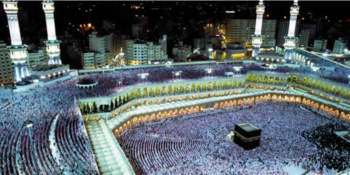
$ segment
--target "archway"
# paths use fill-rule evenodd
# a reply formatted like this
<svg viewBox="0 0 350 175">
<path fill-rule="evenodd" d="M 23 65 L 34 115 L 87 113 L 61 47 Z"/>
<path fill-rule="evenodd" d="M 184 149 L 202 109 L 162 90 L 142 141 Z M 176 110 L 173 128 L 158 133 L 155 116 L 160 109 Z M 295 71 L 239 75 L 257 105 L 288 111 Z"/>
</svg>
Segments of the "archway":
<svg viewBox="0 0 350 175">
<path fill-rule="evenodd" d="M 144 123 L 145 121 L 146 123 L 150 121 L 150 119 L 149 115 L 146 115 L 144 119 Z"/>
<path fill-rule="evenodd" d="M 150 121 L 153 121 L 151 122 L 156 121 L 156 118 L 154 113 L 153 113 L 150 118 Z"/>
</svg>

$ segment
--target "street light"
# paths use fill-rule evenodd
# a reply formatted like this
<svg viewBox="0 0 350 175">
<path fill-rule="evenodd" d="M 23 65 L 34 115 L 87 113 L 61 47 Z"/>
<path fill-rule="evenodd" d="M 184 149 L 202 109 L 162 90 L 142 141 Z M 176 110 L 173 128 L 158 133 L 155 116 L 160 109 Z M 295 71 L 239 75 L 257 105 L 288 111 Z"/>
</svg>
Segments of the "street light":
<svg viewBox="0 0 350 175">
<path fill-rule="evenodd" d="M 211 54 L 213 51 L 213 49 L 211 48 L 208 49 L 209 55 L 209 59 L 213 58 L 212 57 L 212 54 Z"/>
<path fill-rule="evenodd" d="M 207 74 L 210 75 L 211 74 L 212 76 L 212 69 L 211 68 L 209 69 L 205 69 Z"/>
<path fill-rule="evenodd" d="M 211 60 L 210 59 L 212 58 L 212 54 L 211 54 L 213 50 L 214 49 L 210 48 L 208 49 L 209 55 L 208 59 L 209 58 L 208 62 L 209 64 L 209 68 L 211 71 L 211 65 L 210 64 Z"/>
<path fill-rule="evenodd" d="M 350 80 L 349 81 L 348 85 L 350 85 Z M 350 79 L 350 76 L 349 74 L 348 77 Z"/>
<path fill-rule="evenodd" d="M 173 77 L 174 80 L 174 74 L 177 78 L 179 75 L 181 79 L 181 75 L 182 71 L 172 71 Z"/>
<path fill-rule="evenodd" d="M 166 67 L 171 67 L 172 62 L 170 61 L 168 61 L 165 63 Z"/>
<path fill-rule="evenodd" d="M 237 72 L 241 73 L 241 68 L 243 67 L 239 66 L 234 66 L 233 68 L 235 72 Z"/>
<path fill-rule="evenodd" d="M 137 74 L 138 77 L 142 77 L 140 78 L 144 80 L 145 78 L 147 82 L 147 78 L 149 74 L 150 73 L 140 73 L 142 74 Z"/>
<path fill-rule="evenodd" d="M 119 53 L 120 58 L 119 56 L 120 60 L 120 65 L 124 65 L 124 60 L 123 59 L 125 54 L 121 51 L 120 55 Z"/>
<path fill-rule="evenodd" d="M 35 159 L 34 162 L 36 170 L 36 174 L 40 174 L 38 173 L 39 171 L 38 165 L 37 163 L 37 159 L 35 151 L 36 150 L 35 148 L 35 144 L 31 143 L 33 142 L 32 140 L 31 129 L 33 126 L 33 122 L 29 120 L 28 120 L 23 123 L 23 127 L 27 127 L 29 129 L 30 141 L 31 146 L 33 151 L 34 159 Z M 34 149 L 33 147 L 34 145 Z"/>
</svg>

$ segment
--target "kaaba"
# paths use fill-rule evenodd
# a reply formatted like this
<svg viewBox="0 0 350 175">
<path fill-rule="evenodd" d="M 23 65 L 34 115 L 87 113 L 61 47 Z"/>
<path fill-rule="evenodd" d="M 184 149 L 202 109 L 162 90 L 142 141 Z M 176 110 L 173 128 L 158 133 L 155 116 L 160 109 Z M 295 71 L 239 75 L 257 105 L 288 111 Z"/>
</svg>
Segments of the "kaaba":
<svg viewBox="0 0 350 175">
<path fill-rule="evenodd" d="M 234 132 L 234 136 L 233 138 L 235 143 L 241 147 L 246 150 L 250 150 L 255 148 L 259 146 L 260 144 L 261 129 L 257 128 L 257 127 L 249 123 L 244 123 L 242 124 L 236 124 L 235 127 Z"/>
</svg>

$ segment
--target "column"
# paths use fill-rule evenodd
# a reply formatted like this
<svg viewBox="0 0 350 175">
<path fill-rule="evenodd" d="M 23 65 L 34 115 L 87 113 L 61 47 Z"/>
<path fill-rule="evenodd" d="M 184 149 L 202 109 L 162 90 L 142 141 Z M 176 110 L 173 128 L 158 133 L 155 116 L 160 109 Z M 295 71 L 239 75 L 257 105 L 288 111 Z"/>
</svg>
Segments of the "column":
<svg viewBox="0 0 350 175">
<path fill-rule="evenodd" d="M 92 113 L 92 102 L 90 102 L 88 103 L 89 109 L 89 111 L 87 112 Z"/>
</svg>

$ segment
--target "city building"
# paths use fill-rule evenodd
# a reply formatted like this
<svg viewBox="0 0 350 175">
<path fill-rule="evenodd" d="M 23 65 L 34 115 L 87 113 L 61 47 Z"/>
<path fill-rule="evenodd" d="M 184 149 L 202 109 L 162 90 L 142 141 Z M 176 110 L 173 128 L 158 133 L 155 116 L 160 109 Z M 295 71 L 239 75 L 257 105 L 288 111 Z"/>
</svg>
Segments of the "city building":
<svg viewBox="0 0 350 175">
<path fill-rule="evenodd" d="M 100 60 L 100 56 L 105 59 L 101 59 L 103 60 L 104 60 L 104 66 L 108 64 L 108 58 L 106 54 L 107 54 L 106 48 L 106 44 L 105 39 L 107 39 L 103 36 L 99 36 L 97 32 L 95 31 L 91 33 L 93 34 L 89 34 L 89 48 L 90 52 L 99 53 L 99 61 Z M 94 66 L 96 67 L 100 67 L 101 64 L 97 65 Z M 102 62 L 98 62 L 100 63 Z M 109 57 L 109 54 L 108 55 Z"/>
<path fill-rule="evenodd" d="M 42 46 L 38 46 L 37 49 L 38 50 L 43 50 L 44 52 L 44 58 L 47 62 L 47 64 L 50 58 L 47 51 L 46 46 L 47 45 L 40 45 Z"/>
<path fill-rule="evenodd" d="M 277 46 L 282 47 L 285 41 L 284 37 L 287 36 L 289 27 L 289 21 L 285 20 L 281 21 L 279 21 L 278 27 L 278 31 L 276 43 Z M 297 21 L 296 23 L 294 36 L 298 36 L 299 27 L 300 25 L 300 21 Z"/>
<path fill-rule="evenodd" d="M 319 50 L 326 50 L 327 44 L 327 40 L 325 39 L 316 39 L 314 40 L 314 44 L 313 48 Z"/>
<path fill-rule="evenodd" d="M 105 55 L 101 53 L 95 52 L 87 52 L 89 53 L 84 53 L 83 56 L 82 60 L 83 68 L 86 69 L 101 68 L 105 66 L 106 66 L 105 57 Z"/>
<path fill-rule="evenodd" d="M 148 61 L 153 60 L 159 60 L 163 58 L 161 57 L 165 54 L 162 52 L 161 45 L 157 44 L 152 43 L 154 42 L 147 42 L 147 57 Z"/>
<path fill-rule="evenodd" d="M 227 60 L 238 59 L 243 59 L 246 54 L 247 50 L 245 46 L 245 43 L 227 43 L 227 49 L 226 47 L 225 51 L 221 57 L 225 59 Z M 219 55 L 216 55 L 216 58 L 220 57 Z"/>
<path fill-rule="evenodd" d="M 300 32 L 299 36 L 299 40 L 298 44 L 297 44 L 299 48 L 306 48 L 308 47 L 308 43 L 310 38 L 311 33 L 311 29 L 301 29 Z"/>
<path fill-rule="evenodd" d="M 164 55 L 167 55 L 167 35 L 162 35 L 164 36 L 160 39 L 158 40 L 160 41 L 158 41 L 161 46 L 162 52 L 163 50 Z"/>
<path fill-rule="evenodd" d="M 129 65 L 129 64 L 131 60 L 132 62 L 134 53 L 133 49 L 133 45 L 135 42 L 135 40 L 131 39 L 126 39 L 123 45 L 123 49 L 125 53 L 125 63 Z"/>
<path fill-rule="evenodd" d="M 100 34 L 95 31 L 90 34 L 89 35 L 89 50 L 90 51 L 86 52 L 90 54 L 85 54 L 85 53 L 82 55 L 84 59 L 83 64 L 83 66 L 87 68 L 96 67 L 103 67 L 107 65 L 112 62 L 115 56 L 115 38 L 113 33 L 107 34 L 106 35 Z M 89 66 L 92 62 L 92 56 L 93 54 L 95 66 Z"/>
<path fill-rule="evenodd" d="M 90 69 L 95 68 L 95 58 L 94 53 L 83 53 L 82 60 L 83 68 L 86 69 Z"/>
<path fill-rule="evenodd" d="M 28 67 L 31 67 L 37 65 L 47 64 L 47 60 L 45 58 L 45 54 L 44 50 L 36 50 L 34 51 L 28 51 L 27 64 Z"/>
<path fill-rule="evenodd" d="M 262 29 L 263 39 L 261 47 L 266 48 L 275 47 L 276 45 L 276 30 L 277 20 L 264 20 L 262 25 Z"/>
<path fill-rule="evenodd" d="M 158 43 L 149 42 L 145 42 L 141 40 L 137 40 L 137 41 L 129 39 L 126 39 L 124 43 L 123 50 L 125 50 L 124 60 L 126 64 L 131 65 L 149 64 L 149 61 L 156 60 L 160 60 L 167 59 L 167 56 L 162 49 L 162 45 Z"/>
<path fill-rule="evenodd" d="M 114 39 L 115 41 L 115 37 L 114 33 L 109 33 L 111 34 L 104 35 L 105 39 L 104 42 L 105 40 L 105 46 L 107 63 L 108 65 L 111 61 L 112 62 L 116 55 L 115 54 L 115 44 Z"/>
<path fill-rule="evenodd" d="M 255 29 L 256 21 L 252 19 L 228 19 L 227 21 L 226 34 L 226 43 L 239 42 L 246 42 L 248 46 L 252 44 L 253 36 L 255 32 Z M 262 26 L 261 35 L 264 36 L 263 40 L 261 44 L 261 47 L 274 47 L 276 42 L 276 36 L 275 38 L 277 20 L 262 20 Z"/>
<path fill-rule="evenodd" d="M 192 53 L 192 49 L 191 46 L 183 45 L 183 43 L 181 40 L 179 43 L 172 48 L 172 51 L 173 59 L 179 62 L 186 62 L 187 60 L 188 55 Z"/>
<path fill-rule="evenodd" d="M 309 32 L 309 39 L 307 45 L 305 47 L 309 45 L 310 44 L 312 44 L 316 36 L 316 24 L 300 24 L 299 30 L 300 28 L 300 34 L 302 30 L 308 30 Z"/>
<path fill-rule="evenodd" d="M 333 53 L 338 54 L 343 54 L 345 50 L 346 48 L 347 50 L 347 40 L 345 40 L 341 38 L 337 39 L 339 40 L 335 40 L 333 49 Z"/>
<path fill-rule="evenodd" d="M 253 35 L 254 35 L 256 21 L 252 19 L 227 19 L 226 34 L 226 43 L 241 42 L 251 42 L 252 36 Z"/>
<path fill-rule="evenodd" d="M 0 78 L 0 84 L 1 86 L 4 85 L 12 84 L 14 82 L 13 71 L 13 67 L 12 62 L 9 55 L 9 51 L 4 42 L 5 41 L 0 41 Z"/>
<path fill-rule="evenodd" d="M 208 24 L 204 27 L 205 31 L 206 36 L 208 34 L 212 36 L 214 36 L 215 35 L 214 26 L 211 22 L 210 24 Z"/>
<path fill-rule="evenodd" d="M 95 31 L 93 32 L 89 35 L 89 50 L 92 51 L 101 53 L 105 53 L 106 52 L 106 48 L 105 37 L 103 36 L 98 35 L 98 32 Z"/>
<path fill-rule="evenodd" d="M 147 56 L 148 52 L 147 51 L 147 44 L 143 42 L 137 41 L 139 42 L 134 43 L 132 49 L 133 47 L 133 59 L 131 60 L 129 60 L 129 64 L 132 65 L 137 65 L 146 64 L 148 63 Z"/>
</svg>

